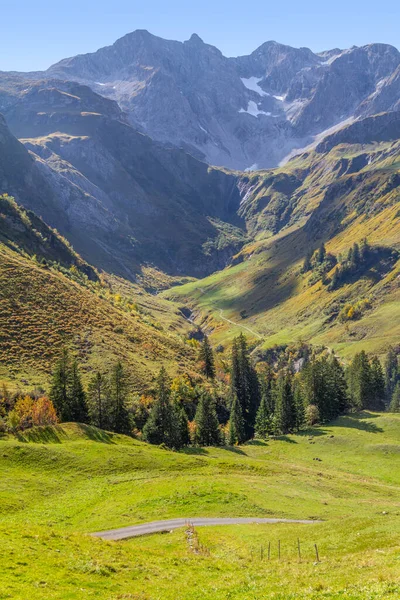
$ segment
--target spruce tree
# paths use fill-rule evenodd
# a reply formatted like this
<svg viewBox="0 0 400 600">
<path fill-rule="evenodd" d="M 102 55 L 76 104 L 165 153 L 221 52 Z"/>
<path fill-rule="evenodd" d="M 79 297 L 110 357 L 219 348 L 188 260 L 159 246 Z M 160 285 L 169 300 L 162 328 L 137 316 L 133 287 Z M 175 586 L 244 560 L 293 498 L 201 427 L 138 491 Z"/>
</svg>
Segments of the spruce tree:
<svg viewBox="0 0 400 600">
<path fill-rule="evenodd" d="M 389 409 L 390 412 L 399 413 L 400 411 L 400 382 L 398 382 L 395 387 L 392 396 L 390 404 Z"/>
<path fill-rule="evenodd" d="M 85 391 L 84 391 L 79 372 L 77 360 L 74 360 L 72 364 L 68 389 L 68 398 L 70 410 L 70 419 L 75 422 L 84 423 L 88 423 L 89 419 L 88 410 Z"/>
<path fill-rule="evenodd" d="M 378 358 L 374 356 L 371 361 L 370 370 L 371 378 L 371 382 L 370 399 L 369 408 L 373 410 L 381 411 L 385 409 L 385 380 L 383 370 L 380 362 Z"/>
<path fill-rule="evenodd" d="M 117 361 L 117 362 L 112 369 L 109 384 L 109 389 L 111 408 L 111 422 L 113 431 L 124 434 L 131 434 L 131 426 L 129 413 L 126 406 L 129 392 L 129 379 L 126 371 L 121 361 Z"/>
<path fill-rule="evenodd" d="M 110 422 L 108 390 L 107 380 L 100 372 L 96 372 L 89 381 L 88 390 L 88 406 L 90 418 L 90 422 L 94 425 L 102 429 L 106 429 L 110 427 Z"/>
<path fill-rule="evenodd" d="M 232 446 L 234 445 L 243 443 L 245 440 L 244 422 L 240 403 L 237 396 L 234 394 L 232 401 L 230 415 L 228 435 L 228 444 Z"/>
<path fill-rule="evenodd" d="M 257 411 L 260 401 L 260 387 L 256 371 L 251 364 L 246 338 L 242 333 L 240 336 L 234 340 L 232 351 L 231 382 L 232 395 L 237 397 L 240 405 L 244 424 L 244 431 L 246 439 L 252 438 L 254 431 L 254 425 Z"/>
<path fill-rule="evenodd" d="M 362 351 L 355 355 L 348 371 L 349 390 L 353 407 L 357 410 L 361 410 L 370 407 L 371 397 L 371 367 L 365 351 Z"/>
<path fill-rule="evenodd" d="M 281 372 L 278 378 L 276 390 L 276 400 L 275 423 L 277 431 L 283 434 L 289 433 L 294 431 L 296 424 L 296 412 L 292 387 L 291 377 L 289 373 Z"/>
<path fill-rule="evenodd" d="M 391 400 L 395 387 L 398 381 L 400 381 L 400 372 L 398 364 L 398 359 L 393 347 L 389 347 L 385 360 L 384 370 L 385 380 L 385 389 L 386 401 L 388 405 Z"/>
<path fill-rule="evenodd" d="M 266 395 L 262 393 L 261 401 L 257 413 L 255 423 L 255 433 L 258 438 L 263 439 L 267 439 L 269 434 L 272 432 L 273 416 L 270 411 L 269 406 Z"/>
<path fill-rule="evenodd" d="M 182 445 L 181 433 L 182 417 L 178 412 L 177 407 L 170 401 L 170 381 L 168 376 L 164 367 L 162 367 L 157 378 L 156 387 L 156 397 L 149 417 L 143 429 L 143 436 L 146 441 L 153 444 L 164 444 L 171 448 L 179 449 Z"/>
<path fill-rule="evenodd" d="M 207 336 L 205 334 L 200 350 L 199 357 L 202 363 L 202 368 L 205 376 L 209 379 L 215 379 L 215 368 L 213 352 Z"/>
<path fill-rule="evenodd" d="M 185 410 L 182 406 L 175 404 L 175 411 L 177 416 L 178 428 L 178 433 L 177 440 L 179 437 L 179 442 L 178 447 L 188 446 L 190 443 L 190 436 L 188 422 L 188 418 Z"/>
<path fill-rule="evenodd" d="M 214 400 L 209 393 L 203 392 L 200 398 L 195 417 L 196 429 L 196 443 L 201 446 L 215 446 L 220 444 L 221 437 L 220 436 L 219 424 Z"/>
<path fill-rule="evenodd" d="M 302 270 L 303 275 L 305 273 L 306 273 L 312 269 L 312 265 L 311 261 L 313 254 L 312 250 L 308 250 L 304 259 Z"/>
<path fill-rule="evenodd" d="M 305 404 L 301 386 L 299 381 L 295 381 L 293 388 L 294 403 L 295 413 L 295 429 L 298 431 L 304 427 L 306 420 Z"/>
<path fill-rule="evenodd" d="M 326 256 L 326 249 L 324 243 L 322 243 L 317 252 L 317 262 L 318 264 L 322 264 L 325 260 Z"/>
<path fill-rule="evenodd" d="M 69 392 L 71 377 L 71 369 L 69 353 L 67 349 L 63 348 L 61 355 L 55 366 L 49 396 L 55 408 L 60 421 L 70 421 L 72 418 L 70 403 Z"/>
</svg>

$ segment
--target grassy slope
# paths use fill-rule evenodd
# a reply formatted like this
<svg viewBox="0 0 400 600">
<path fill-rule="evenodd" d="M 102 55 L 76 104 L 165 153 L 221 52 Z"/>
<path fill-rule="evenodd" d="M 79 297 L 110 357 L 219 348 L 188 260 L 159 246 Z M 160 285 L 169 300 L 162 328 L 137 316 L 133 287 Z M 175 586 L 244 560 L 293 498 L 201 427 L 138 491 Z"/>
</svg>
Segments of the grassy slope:
<svg viewBox="0 0 400 600">
<path fill-rule="evenodd" d="M 178 453 L 162 450 L 121 436 L 109 435 L 93 428 L 69 424 L 54 429 L 36 430 L 18 439 L 0 439 L 0 542 L 1 598 L 62 599 L 168 599 L 354 598 L 396 598 L 400 593 L 400 506 L 399 497 L 400 453 L 400 415 L 364 414 L 340 419 L 332 425 L 313 431 L 314 435 L 289 436 L 263 444 L 252 444 L 233 450 L 215 449 L 194 450 Z M 196 555 L 189 549 L 184 531 L 121 542 L 106 542 L 88 537 L 86 533 L 155 519 L 191 516 L 251 516 L 318 517 L 325 522 L 313 525 L 238 526 L 198 529 L 200 543 L 206 548 Z M 260 559 L 260 545 L 266 546 L 272 542 L 272 562 Z M 315 566 L 313 543 L 318 543 L 322 562 Z M 297 561 L 297 537 L 301 538 L 303 563 Z M 282 558 L 277 560 L 277 540 L 281 540 Z"/>
<path fill-rule="evenodd" d="M 301 275 L 301 267 L 307 250 L 325 240 L 327 250 L 336 254 L 346 252 L 353 243 L 367 237 L 370 243 L 400 248 L 400 218 L 398 189 L 392 178 L 398 176 L 400 148 L 399 143 L 364 146 L 339 146 L 322 156 L 315 153 L 297 158 L 277 172 L 275 184 L 271 172 L 253 175 L 249 182 L 251 192 L 243 211 L 247 212 L 248 224 L 256 240 L 243 250 L 240 257 L 244 261 L 202 280 L 165 292 L 166 297 L 189 303 L 198 314 L 198 320 L 212 328 L 215 342 L 224 342 L 241 330 L 223 321 L 222 316 L 256 331 L 263 336 L 263 346 L 302 340 L 332 346 L 343 355 L 352 354 L 362 348 L 381 353 L 392 343 L 397 343 L 400 336 L 400 314 L 399 263 L 377 283 L 369 277 L 344 286 L 333 293 L 320 283 L 309 285 L 309 275 Z M 371 298 L 373 307 L 361 320 L 345 325 L 329 318 L 334 303 L 355 302 L 361 298 Z M 287 224 L 275 235 L 276 219 L 283 211 Z M 353 174 L 351 166 L 361 160 L 368 164 Z M 286 182 L 297 180 L 296 190 Z M 243 321 L 240 312 L 248 313 Z M 286 195 L 277 189 L 289 190 Z M 351 171 L 340 174 L 343 169 Z"/>
<path fill-rule="evenodd" d="M 187 326 L 175 307 L 161 299 L 156 299 L 145 293 L 136 286 L 112 278 L 106 283 L 78 283 L 56 269 L 41 266 L 26 254 L 16 251 L 0 241 L 0 379 L 8 380 L 13 388 L 48 384 L 51 367 L 64 344 L 70 345 L 79 358 L 85 375 L 95 368 L 105 370 L 117 357 L 124 361 L 131 370 L 135 387 L 140 390 L 150 383 L 155 372 L 162 362 L 172 373 L 181 368 L 191 371 L 195 359 L 193 351 L 183 341 Z M 139 306 L 139 311 L 123 309 L 123 299 L 128 298 Z M 115 301 L 118 293 L 122 299 L 120 303 Z"/>
</svg>

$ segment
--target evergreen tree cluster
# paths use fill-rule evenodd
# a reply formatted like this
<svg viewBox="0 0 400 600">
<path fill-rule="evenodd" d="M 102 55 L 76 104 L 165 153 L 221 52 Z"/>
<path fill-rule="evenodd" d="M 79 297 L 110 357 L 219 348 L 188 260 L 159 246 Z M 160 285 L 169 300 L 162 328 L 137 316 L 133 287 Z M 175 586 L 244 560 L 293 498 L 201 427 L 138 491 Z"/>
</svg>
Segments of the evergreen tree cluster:
<svg viewBox="0 0 400 600">
<path fill-rule="evenodd" d="M 89 423 L 101 428 L 110 430 L 119 433 L 130 434 L 132 429 L 127 404 L 129 393 L 129 378 L 125 368 L 119 360 L 113 367 L 108 375 L 97 372 L 90 378 L 87 394 L 83 387 L 77 361 L 71 357 L 67 349 L 63 349 L 60 359 L 56 362 L 49 396 L 57 412 L 58 416 L 61 422 L 72 421 L 83 423 Z"/>
<path fill-rule="evenodd" d="M 377 357 L 369 358 L 365 352 L 364 350 L 355 355 L 347 371 L 347 379 L 351 404 L 352 408 L 356 410 L 373 410 L 380 411 L 385 410 L 385 399 L 386 395 L 385 388 L 385 380 L 382 365 Z"/>
<path fill-rule="evenodd" d="M 78 421 L 121 433 L 130 434 L 135 430 L 147 442 L 176 449 L 192 444 L 201 446 L 232 445 L 241 444 L 254 437 L 265 439 L 271 435 L 293 433 L 307 426 L 328 422 L 350 410 L 391 410 L 400 413 L 400 370 L 397 353 L 390 348 L 383 367 L 377 357 L 368 357 L 364 351 L 356 354 L 346 371 L 335 355 L 321 351 L 316 354 L 305 344 L 297 348 L 280 349 L 266 354 L 255 369 L 245 335 L 241 334 L 233 341 L 229 371 L 229 380 L 221 384 L 216 375 L 214 353 L 207 337 L 203 340 L 199 355 L 205 380 L 195 382 L 187 375 L 182 375 L 171 381 L 165 369 L 160 369 L 152 396 L 136 397 L 136 401 L 131 401 L 129 376 L 121 362 L 117 362 L 108 374 L 93 373 L 86 393 L 83 388 L 77 362 L 64 350 L 54 370 L 50 397 L 61 421 Z"/>
</svg>

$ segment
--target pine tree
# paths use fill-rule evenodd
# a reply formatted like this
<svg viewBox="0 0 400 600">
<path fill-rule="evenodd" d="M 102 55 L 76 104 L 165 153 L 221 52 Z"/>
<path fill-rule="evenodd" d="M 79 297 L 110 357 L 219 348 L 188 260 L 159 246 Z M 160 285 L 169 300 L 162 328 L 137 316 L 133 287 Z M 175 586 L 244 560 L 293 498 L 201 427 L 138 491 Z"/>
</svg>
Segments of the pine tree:
<svg viewBox="0 0 400 600">
<path fill-rule="evenodd" d="M 306 420 L 306 416 L 304 399 L 300 383 L 299 381 L 295 381 L 293 392 L 294 399 L 295 417 L 295 429 L 298 431 L 304 427 Z"/>
<path fill-rule="evenodd" d="M 272 431 L 272 422 L 273 416 L 269 409 L 269 404 L 266 395 L 262 393 L 261 401 L 257 413 L 255 423 L 255 433 L 258 438 L 266 440 Z"/>
<path fill-rule="evenodd" d="M 347 410 L 349 402 L 348 393 L 348 388 L 345 375 L 345 371 L 336 356 L 333 354 L 330 360 L 331 390 L 335 400 L 333 402 L 334 410 L 332 418 L 344 413 Z"/>
<path fill-rule="evenodd" d="M 75 422 L 82 423 L 88 423 L 89 419 L 85 392 L 81 380 L 78 367 L 78 363 L 75 359 L 72 364 L 68 389 L 68 399 L 70 410 L 70 419 Z"/>
<path fill-rule="evenodd" d="M 357 269 L 359 266 L 361 261 L 360 258 L 360 251 L 359 247 L 357 243 L 354 243 L 353 247 L 352 258 L 352 262 L 355 268 Z"/>
<path fill-rule="evenodd" d="M 218 420 L 214 401 L 210 394 L 203 392 L 200 398 L 195 417 L 196 429 L 196 443 L 201 446 L 214 446 L 219 445 L 221 440 Z"/>
<path fill-rule="evenodd" d="M 179 414 L 177 409 L 170 399 L 170 381 L 168 376 L 164 367 L 162 367 L 157 378 L 156 389 L 156 398 L 149 417 L 143 429 L 143 436 L 146 441 L 153 444 L 164 444 L 171 448 L 179 449 L 182 445 L 181 433 L 182 415 Z"/>
<path fill-rule="evenodd" d="M 254 433 L 254 427 L 255 419 L 260 400 L 260 388 L 257 374 L 250 361 L 249 352 L 247 345 L 246 337 L 242 334 L 234 340 L 232 351 L 231 379 L 232 395 L 237 397 L 240 405 L 244 424 L 244 432 L 247 439 L 251 438 Z"/>
<path fill-rule="evenodd" d="M 294 431 L 296 424 L 296 412 L 292 387 L 291 376 L 289 373 L 281 372 L 278 378 L 276 390 L 276 400 L 275 423 L 277 431 L 283 434 L 289 433 Z"/>
<path fill-rule="evenodd" d="M 389 404 L 391 400 L 395 387 L 398 381 L 400 381 L 400 372 L 398 364 L 398 359 L 393 347 L 389 347 L 385 360 L 384 370 L 385 376 L 385 386 L 386 402 Z"/>
<path fill-rule="evenodd" d="M 400 382 L 398 382 L 395 387 L 393 392 L 392 397 L 390 404 L 389 409 L 390 412 L 399 413 L 400 411 Z"/>
<path fill-rule="evenodd" d="M 68 394 L 71 378 L 71 370 L 69 353 L 67 349 L 63 348 L 61 355 L 55 366 L 49 396 L 55 408 L 60 421 L 68 421 L 72 420 L 69 394 Z"/>
<path fill-rule="evenodd" d="M 383 370 L 380 361 L 375 355 L 372 359 L 370 367 L 371 380 L 370 401 L 369 408 L 373 410 L 381 411 L 385 409 L 385 380 Z"/>
<path fill-rule="evenodd" d="M 184 408 L 176 404 L 175 405 L 175 410 L 177 414 L 177 417 L 179 433 L 177 437 L 179 437 L 179 447 L 188 446 L 190 443 L 190 436 L 188 422 L 188 418 Z"/>
<path fill-rule="evenodd" d="M 244 424 L 241 407 L 238 397 L 234 394 L 231 406 L 229 425 L 228 436 L 228 444 L 232 446 L 234 445 L 243 443 L 245 440 Z"/>
<path fill-rule="evenodd" d="M 131 428 L 130 417 L 126 406 L 129 390 L 129 379 L 125 369 L 120 360 L 112 368 L 109 384 L 109 388 L 111 408 L 111 418 L 112 430 L 118 433 L 129 434 L 131 433 Z"/>
<path fill-rule="evenodd" d="M 202 363 L 202 368 L 205 376 L 209 379 L 215 379 L 215 368 L 213 352 L 207 336 L 205 335 L 200 349 L 199 358 Z"/>
<path fill-rule="evenodd" d="M 353 407 L 358 410 L 367 409 L 370 407 L 371 399 L 371 367 L 365 351 L 362 351 L 355 355 L 349 369 L 348 374 L 349 387 L 350 395 Z"/>
<path fill-rule="evenodd" d="M 326 249 L 324 243 L 322 243 L 317 252 L 317 257 L 316 259 L 318 264 L 322 264 L 325 260 L 326 256 Z"/>
<path fill-rule="evenodd" d="M 312 265 L 311 261 L 313 254 L 312 250 L 308 250 L 304 259 L 302 270 L 303 275 L 305 273 L 306 273 L 312 269 Z"/>
<path fill-rule="evenodd" d="M 88 407 L 90 416 L 90 420 L 92 424 L 102 429 L 106 429 L 110 427 L 109 401 L 108 394 L 108 387 L 106 378 L 99 372 L 94 374 L 89 382 L 88 389 Z"/>
</svg>

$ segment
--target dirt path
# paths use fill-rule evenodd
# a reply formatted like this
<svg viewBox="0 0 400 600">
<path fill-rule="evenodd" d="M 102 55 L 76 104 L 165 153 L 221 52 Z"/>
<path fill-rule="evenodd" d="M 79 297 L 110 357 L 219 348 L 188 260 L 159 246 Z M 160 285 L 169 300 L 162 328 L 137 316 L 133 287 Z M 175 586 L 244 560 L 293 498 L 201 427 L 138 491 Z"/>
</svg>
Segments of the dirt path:
<svg viewBox="0 0 400 600">
<path fill-rule="evenodd" d="M 246 326 L 239 323 L 233 321 L 223 316 L 222 312 L 223 313 L 222 309 L 219 309 L 219 317 L 228 323 L 246 330 L 260 339 L 263 339 L 263 336 Z"/>
<path fill-rule="evenodd" d="M 318 523 L 321 521 L 301 519 L 257 518 L 185 518 L 155 521 L 144 524 L 127 527 L 106 531 L 93 533 L 92 535 L 107 540 L 119 540 L 141 536 L 156 533 L 165 532 L 184 527 L 189 524 L 196 527 L 203 526 L 245 524 L 249 524 L 253 523 L 262 524 L 290 523 L 307 524 Z"/>
</svg>

